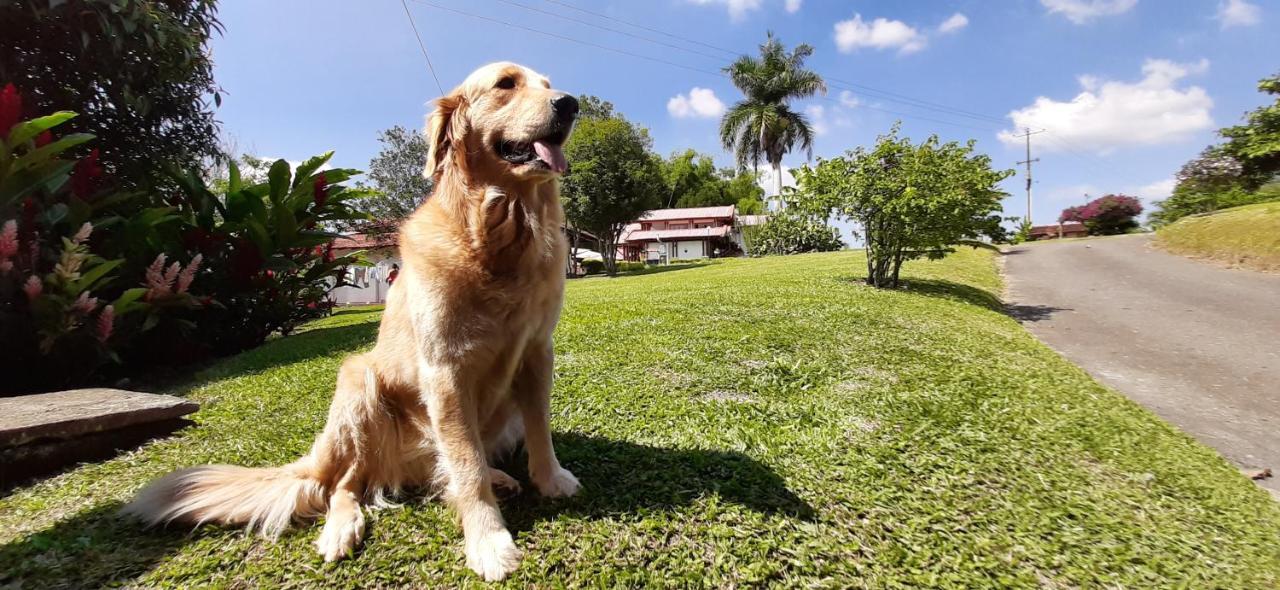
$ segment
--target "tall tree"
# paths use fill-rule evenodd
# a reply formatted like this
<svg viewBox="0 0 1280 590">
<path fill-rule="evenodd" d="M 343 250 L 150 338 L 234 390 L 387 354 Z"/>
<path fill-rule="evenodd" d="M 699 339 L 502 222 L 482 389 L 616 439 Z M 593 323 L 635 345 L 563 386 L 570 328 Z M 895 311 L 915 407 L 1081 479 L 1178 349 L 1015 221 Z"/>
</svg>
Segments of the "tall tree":
<svg viewBox="0 0 1280 590">
<path fill-rule="evenodd" d="M 1244 124 L 1220 129 L 1219 134 L 1227 139 L 1221 148 L 1242 163 L 1247 190 L 1254 190 L 1265 183 L 1274 180 L 1280 172 L 1280 74 L 1259 81 L 1258 91 L 1276 97 L 1272 103 L 1258 108 L 1246 115 Z"/>
<path fill-rule="evenodd" d="M 814 132 L 807 118 L 790 107 L 791 100 L 806 98 L 826 90 L 824 80 L 815 72 L 805 69 L 804 62 L 814 51 L 809 44 L 799 44 L 790 53 L 771 31 L 759 49 L 759 58 L 744 55 L 723 70 L 745 97 L 728 110 L 721 121 L 720 134 L 724 149 L 734 152 L 738 168 L 745 169 L 749 163 L 754 171 L 762 159 L 772 166 L 778 196 L 782 193 L 781 163 L 783 156 L 798 145 L 811 157 Z"/>
<path fill-rule="evenodd" d="M 562 180 L 561 195 L 568 223 L 594 234 L 599 240 L 606 271 L 610 275 L 617 274 L 616 249 L 623 229 L 643 212 L 660 206 L 663 183 L 658 157 L 651 152 L 652 141 L 646 129 L 634 125 L 613 111 L 612 106 L 594 97 L 583 96 L 579 103 L 587 106 L 581 112 L 573 134 L 563 149 L 572 167 Z"/>
<path fill-rule="evenodd" d="M 758 185 L 758 175 L 750 171 L 731 168 L 717 170 L 711 157 L 689 149 L 682 152 L 676 152 L 660 163 L 666 192 L 663 196 L 664 206 L 679 208 L 736 205 L 746 213 L 753 213 L 763 209 L 763 191 Z"/>
<path fill-rule="evenodd" d="M 214 0 L 13 0 L 0 2 L 0 86 L 12 82 L 22 94 L 27 116 L 65 110 L 80 114 L 59 128 L 58 133 L 93 133 L 101 164 L 109 177 L 127 186 L 167 183 L 166 169 L 188 169 L 221 155 L 212 103 L 221 103 L 207 42 L 213 32 L 221 30 Z"/>
<path fill-rule="evenodd" d="M 433 189 L 432 180 L 423 177 L 422 172 L 427 157 L 428 145 L 423 134 L 398 126 L 381 131 L 378 138 L 382 145 L 380 152 L 371 159 L 367 175 L 372 182 L 373 191 L 360 201 L 360 207 L 375 219 L 378 226 L 392 228 L 409 215 L 424 201 Z"/>
</svg>

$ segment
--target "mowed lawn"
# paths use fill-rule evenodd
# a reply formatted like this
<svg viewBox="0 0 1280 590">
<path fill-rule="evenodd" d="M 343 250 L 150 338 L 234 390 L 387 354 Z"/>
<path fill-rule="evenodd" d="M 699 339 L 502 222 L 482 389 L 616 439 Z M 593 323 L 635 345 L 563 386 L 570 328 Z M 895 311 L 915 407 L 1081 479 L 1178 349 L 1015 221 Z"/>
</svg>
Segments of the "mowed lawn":
<svg viewBox="0 0 1280 590">
<path fill-rule="evenodd" d="M 1193 257 L 1210 259 L 1236 266 L 1267 271 L 1280 271 L 1280 200 L 1231 208 L 1204 215 L 1187 217 L 1159 230 L 1156 235 L 1157 243 L 1173 252 Z"/>
<path fill-rule="evenodd" d="M 513 587 L 757 586 L 836 587 L 1128 587 L 1273 588 L 1280 584 L 1280 508 L 1216 454 L 1090 378 L 1039 343 L 998 309 L 999 282 L 992 253 L 967 249 L 939 262 L 908 264 L 909 290 L 879 291 L 861 285 L 862 254 L 853 252 L 729 261 L 639 276 L 572 281 L 560 330 L 552 422 L 561 459 L 584 483 L 578 497 L 548 502 L 530 491 L 504 502 L 504 512 L 526 557 L 506 586 Z M 406 496 L 403 507 L 373 513 L 364 549 L 349 561 L 325 565 L 310 546 L 319 529 L 304 525 L 273 544 L 231 529 L 143 531 L 114 513 L 142 483 L 175 467 L 212 462 L 275 466 L 304 453 L 322 424 L 339 359 L 373 343 L 378 311 L 358 308 L 317 323 L 309 330 L 220 363 L 178 393 L 203 402 L 195 427 L 114 460 L 83 467 L 0 498 L 0 586 L 33 588 L 117 585 L 152 587 L 452 587 L 482 584 L 463 564 L 460 530 L 444 506 L 421 495 Z"/>
</svg>

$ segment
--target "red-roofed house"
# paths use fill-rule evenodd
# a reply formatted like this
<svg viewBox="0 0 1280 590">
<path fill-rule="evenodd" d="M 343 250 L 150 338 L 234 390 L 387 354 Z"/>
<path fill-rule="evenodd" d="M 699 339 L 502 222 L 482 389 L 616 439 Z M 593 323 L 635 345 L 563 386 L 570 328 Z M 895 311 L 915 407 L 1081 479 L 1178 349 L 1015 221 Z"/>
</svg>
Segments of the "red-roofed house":
<svg viewBox="0 0 1280 590">
<path fill-rule="evenodd" d="M 1088 230 L 1084 223 L 1077 222 L 1066 222 L 1058 224 L 1037 226 L 1032 227 L 1030 231 L 1030 239 L 1034 241 L 1050 239 L 1086 237 L 1088 234 Z"/>
<path fill-rule="evenodd" d="M 654 263 L 742 255 L 743 249 L 740 228 L 742 224 L 733 205 L 723 206 L 653 210 L 641 215 L 639 219 L 625 228 L 620 238 L 619 255 L 621 259 Z"/>
<path fill-rule="evenodd" d="M 391 270 L 400 265 L 401 261 L 398 251 L 398 231 L 386 231 L 375 234 L 354 234 L 333 240 L 333 250 L 335 255 L 340 256 L 361 250 L 365 251 L 366 258 L 373 264 L 369 267 L 354 266 L 347 269 L 347 281 L 355 285 L 336 288 L 331 293 L 331 297 L 338 305 L 359 304 L 372 304 L 385 302 L 386 294 L 390 286 L 388 279 Z"/>
</svg>

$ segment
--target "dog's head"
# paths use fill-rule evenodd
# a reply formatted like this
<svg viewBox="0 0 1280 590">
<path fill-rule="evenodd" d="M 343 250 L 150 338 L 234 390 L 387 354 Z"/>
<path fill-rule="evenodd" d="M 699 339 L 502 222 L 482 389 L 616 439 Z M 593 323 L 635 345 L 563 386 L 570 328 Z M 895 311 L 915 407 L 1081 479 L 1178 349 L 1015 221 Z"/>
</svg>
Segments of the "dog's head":
<svg viewBox="0 0 1280 590">
<path fill-rule="evenodd" d="M 578 112 L 578 101 L 571 95 L 552 89 L 547 78 L 528 68 L 510 62 L 500 62 L 480 67 L 448 95 L 436 100 L 436 110 L 429 116 L 426 130 L 429 150 L 424 176 L 437 179 L 448 166 L 456 166 L 471 178 L 492 179 L 503 177 L 529 181 L 549 180 L 565 172 L 568 165 L 561 147 L 571 131 Z"/>
</svg>

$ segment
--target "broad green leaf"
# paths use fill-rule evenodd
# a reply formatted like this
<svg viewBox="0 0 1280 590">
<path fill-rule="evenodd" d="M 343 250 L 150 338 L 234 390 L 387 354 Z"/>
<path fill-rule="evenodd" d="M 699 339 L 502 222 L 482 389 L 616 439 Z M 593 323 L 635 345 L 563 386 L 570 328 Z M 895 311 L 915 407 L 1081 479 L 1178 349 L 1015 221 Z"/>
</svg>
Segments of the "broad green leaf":
<svg viewBox="0 0 1280 590">
<path fill-rule="evenodd" d="M 270 192 L 270 199 L 273 204 L 279 204 L 287 193 L 290 187 L 290 168 L 288 162 L 283 159 L 278 159 L 272 165 L 268 173 Z"/>
<path fill-rule="evenodd" d="M 77 133 L 64 136 L 42 147 L 28 152 L 17 158 L 13 162 L 10 172 L 18 171 L 45 161 L 66 150 L 94 139 L 93 134 Z"/>
<path fill-rule="evenodd" d="M 333 150 L 311 158 L 300 164 L 295 172 L 293 184 L 295 188 L 310 177 L 322 166 L 330 160 L 334 154 Z M 326 170 L 326 180 L 329 182 L 335 182 L 328 179 L 328 173 Z"/>
<path fill-rule="evenodd" d="M 32 139 L 42 132 L 61 124 L 78 115 L 72 111 L 59 111 L 49 115 L 36 118 L 16 125 L 10 130 L 7 143 L 13 148 Z"/>
</svg>

